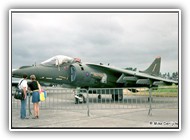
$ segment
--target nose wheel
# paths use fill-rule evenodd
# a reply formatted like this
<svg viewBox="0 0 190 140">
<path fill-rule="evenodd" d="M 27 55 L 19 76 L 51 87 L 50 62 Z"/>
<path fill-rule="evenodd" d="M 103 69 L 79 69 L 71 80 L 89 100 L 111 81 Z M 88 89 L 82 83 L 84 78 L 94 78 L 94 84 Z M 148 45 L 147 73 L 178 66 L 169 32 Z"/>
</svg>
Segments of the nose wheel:
<svg viewBox="0 0 190 140">
<path fill-rule="evenodd" d="M 75 95 L 75 104 L 86 103 L 86 101 L 85 97 L 81 94 L 77 95 Z"/>
</svg>

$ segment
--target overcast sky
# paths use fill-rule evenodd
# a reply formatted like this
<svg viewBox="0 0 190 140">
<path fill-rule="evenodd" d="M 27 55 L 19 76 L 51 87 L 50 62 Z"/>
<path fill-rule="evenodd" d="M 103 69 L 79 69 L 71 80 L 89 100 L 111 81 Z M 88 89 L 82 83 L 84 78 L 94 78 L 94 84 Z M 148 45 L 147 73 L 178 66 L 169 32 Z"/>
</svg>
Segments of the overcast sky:
<svg viewBox="0 0 190 140">
<path fill-rule="evenodd" d="M 56 55 L 63 55 L 80 58 L 84 62 L 98 63 L 102 62 L 104 64 L 110 63 L 111 65 L 122 68 L 127 67 L 137 67 L 139 71 L 147 68 L 158 55 L 162 58 L 161 68 L 161 72 L 174 72 L 178 71 L 178 13 L 12 13 L 12 68 L 17 68 L 24 65 L 31 65 L 36 62 L 37 64 Z"/>
</svg>

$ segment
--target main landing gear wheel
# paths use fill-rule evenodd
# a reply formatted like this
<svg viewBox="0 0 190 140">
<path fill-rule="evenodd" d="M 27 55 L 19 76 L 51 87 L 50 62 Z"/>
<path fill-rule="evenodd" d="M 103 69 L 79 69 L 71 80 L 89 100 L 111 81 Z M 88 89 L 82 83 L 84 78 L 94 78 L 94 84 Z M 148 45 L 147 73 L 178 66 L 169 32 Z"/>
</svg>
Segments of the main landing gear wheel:
<svg viewBox="0 0 190 140">
<path fill-rule="evenodd" d="M 98 98 L 98 100 L 101 100 L 101 95 L 99 93 Z"/>
<path fill-rule="evenodd" d="M 112 100 L 115 101 L 122 101 L 123 99 L 123 94 L 112 94 Z"/>
<path fill-rule="evenodd" d="M 123 89 L 114 89 L 112 92 L 112 100 L 115 101 L 122 101 L 123 99 Z"/>
</svg>

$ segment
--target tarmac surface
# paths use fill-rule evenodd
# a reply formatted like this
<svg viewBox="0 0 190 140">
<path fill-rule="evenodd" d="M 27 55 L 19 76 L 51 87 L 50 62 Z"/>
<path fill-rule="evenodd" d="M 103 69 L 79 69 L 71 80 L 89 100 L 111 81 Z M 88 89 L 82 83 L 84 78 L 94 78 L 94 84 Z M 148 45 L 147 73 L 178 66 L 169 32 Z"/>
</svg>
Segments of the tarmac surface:
<svg viewBox="0 0 190 140">
<path fill-rule="evenodd" d="M 150 117 L 147 109 L 120 109 L 110 110 L 112 109 L 104 110 L 90 110 L 90 117 L 85 110 L 40 110 L 40 119 L 32 119 L 33 116 L 27 112 L 29 119 L 21 120 L 19 117 L 20 113 L 20 109 L 12 109 L 12 117 L 10 122 L 11 124 L 11 129 L 14 131 L 21 129 L 61 129 L 63 130 L 68 129 L 72 131 L 72 129 L 80 129 L 78 130 L 87 129 L 124 129 L 152 129 L 156 128 L 171 129 L 178 129 L 178 109 L 153 109 Z"/>
<path fill-rule="evenodd" d="M 12 107 L 10 111 L 10 117 L 9 126 L 12 131 L 27 130 L 46 130 L 50 129 L 59 130 L 72 130 L 76 129 L 80 131 L 84 130 L 98 129 L 102 130 L 111 129 L 119 129 L 123 130 L 136 129 L 167 129 L 178 130 L 180 125 L 178 108 L 177 104 L 178 102 L 177 98 L 171 97 L 154 97 L 152 105 L 151 115 L 148 115 L 149 109 L 149 103 L 146 96 L 130 96 L 124 94 L 124 98 L 122 102 L 116 102 L 111 100 L 111 95 L 102 95 L 102 99 L 98 101 L 97 95 L 90 95 L 89 102 L 90 109 L 87 113 L 87 103 L 79 104 L 75 104 L 74 96 L 72 90 L 64 89 L 52 89 L 48 91 L 48 97 L 45 102 L 40 102 L 40 119 L 32 119 L 33 115 L 27 110 L 27 115 L 29 119 L 20 120 L 20 101 L 16 100 L 12 97 Z M 30 105 L 32 110 L 33 106 L 30 98 L 27 100 L 29 101 L 28 105 Z"/>
</svg>

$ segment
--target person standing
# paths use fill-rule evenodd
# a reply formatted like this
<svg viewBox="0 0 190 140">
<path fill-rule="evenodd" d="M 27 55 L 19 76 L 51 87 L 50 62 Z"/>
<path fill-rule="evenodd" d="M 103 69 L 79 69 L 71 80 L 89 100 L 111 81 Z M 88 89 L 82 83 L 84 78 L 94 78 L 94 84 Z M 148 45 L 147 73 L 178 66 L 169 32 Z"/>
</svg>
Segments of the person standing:
<svg viewBox="0 0 190 140">
<path fill-rule="evenodd" d="M 23 76 L 23 80 L 22 78 L 19 82 L 18 88 L 21 89 L 24 94 L 24 99 L 22 100 L 21 101 L 20 118 L 23 119 L 28 119 L 26 116 L 26 109 L 27 95 L 27 91 L 28 87 L 27 82 L 27 76 L 25 73 Z"/>
<path fill-rule="evenodd" d="M 38 83 L 37 83 L 35 75 L 31 75 L 30 77 L 31 81 L 28 85 L 28 86 L 32 92 L 32 100 L 34 111 L 34 115 L 33 119 L 38 119 L 39 117 L 39 100 L 40 102 L 39 97 L 39 90 Z"/>
</svg>

